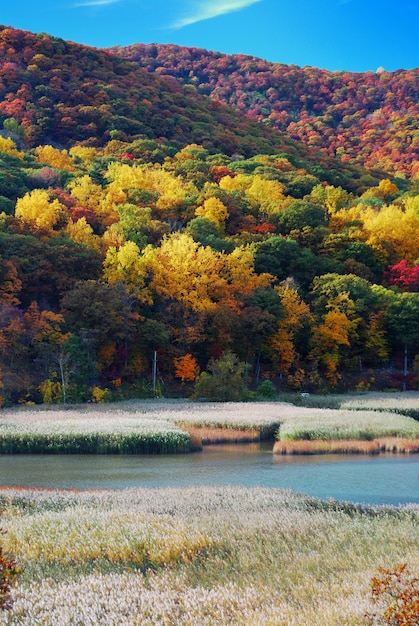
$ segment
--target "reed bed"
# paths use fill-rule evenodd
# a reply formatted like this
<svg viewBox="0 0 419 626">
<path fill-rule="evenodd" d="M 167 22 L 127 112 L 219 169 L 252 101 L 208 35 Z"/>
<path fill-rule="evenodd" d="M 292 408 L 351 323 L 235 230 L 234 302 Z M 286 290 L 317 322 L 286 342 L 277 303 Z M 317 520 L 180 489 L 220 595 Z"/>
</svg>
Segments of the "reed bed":
<svg viewBox="0 0 419 626">
<path fill-rule="evenodd" d="M 273 448 L 273 454 L 300 454 L 304 455 L 325 454 L 374 454 L 387 453 L 410 454 L 419 452 L 419 438 L 415 439 L 408 439 L 396 437 L 387 437 L 371 440 L 350 439 L 318 440 L 293 440 L 275 441 Z"/>
<path fill-rule="evenodd" d="M 355 410 L 364 410 L 389 411 L 409 416 L 419 421 L 419 392 L 401 392 L 403 393 L 385 394 L 369 394 L 365 397 L 353 397 L 347 398 L 342 401 L 341 408 Z"/>
<path fill-rule="evenodd" d="M 419 437 L 419 422 L 407 416 L 386 411 L 363 410 L 355 411 L 344 409 L 335 410 L 331 409 L 312 409 L 300 407 L 293 407 L 283 413 L 278 437 L 281 441 L 288 440 L 340 440 L 344 439 L 355 440 L 371 440 L 383 437 L 401 437 L 407 439 L 413 439 Z"/>
<path fill-rule="evenodd" d="M 196 405 L 186 402 L 158 402 L 128 402 L 109 406 L 85 405 L 74 408 L 41 407 L 34 409 L 26 407 L 5 411 L 0 415 L 0 453 L 76 453 L 132 454 L 184 452 L 201 447 L 203 443 L 240 442 L 274 438 L 280 422 L 281 403 L 269 403 L 205 403 Z M 192 442 L 189 433 L 194 433 Z"/>
<path fill-rule="evenodd" d="M 7 626 L 74 626 L 124 626 L 130 624 L 176 626 L 266 625 L 359 626 L 368 623 L 366 613 L 372 609 L 370 580 L 380 568 L 407 561 L 411 570 L 419 569 L 419 546 L 417 540 L 419 508 L 415 506 L 373 508 L 332 501 L 323 502 L 288 490 L 227 487 L 193 487 L 184 489 L 136 489 L 118 492 L 87 492 L 41 491 L 8 489 L 0 492 L 1 524 L 7 532 L 4 538 L 7 548 L 13 550 L 24 572 L 13 592 L 14 603 L 10 610 L 0 612 L 0 624 Z"/>
<path fill-rule="evenodd" d="M 33 453 L 106 454 L 136 454 L 182 452 L 189 451 L 190 445 L 189 435 L 170 422 L 161 420 L 157 421 L 143 416 L 116 414 L 95 414 L 94 418 L 83 412 L 70 411 L 28 411 L 7 413 L 0 421 L 0 453 L 5 454 Z"/>
<path fill-rule="evenodd" d="M 338 439 L 334 440 L 295 440 L 275 441 L 273 449 L 273 454 L 288 454 L 309 455 L 326 454 L 379 454 L 381 450 L 380 443 L 376 440 L 369 441 L 363 440 Z M 419 446 L 419 439 L 417 445 Z"/>
<path fill-rule="evenodd" d="M 0 422 L 0 453 L 36 452 L 51 453 L 147 453 L 182 452 L 199 449 L 209 443 L 225 443 L 273 439 L 283 441 L 336 441 L 335 451 L 356 452 L 363 446 L 353 443 L 342 448 L 340 441 L 371 441 L 386 438 L 404 439 L 405 443 L 397 442 L 387 446 L 388 450 L 415 452 L 419 435 L 419 421 L 400 412 L 383 410 L 390 399 L 393 406 L 405 400 L 404 411 L 413 410 L 419 401 L 419 394 L 402 395 L 395 394 L 388 398 L 381 394 L 368 394 L 364 397 L 348 399 L 345 408 L 336 409 L 298 406 L 285 402 L 215 403 L 192 403 L 185 401 L 132 401 L 111 405 L 93 405 L 63 408 L 51 407 L 14 409 L 2 412 Z M 326 444 L 306 444 L 305 453 L 321 452 L 327 448 Z M 360 402 L 366 402 L 370 408 L 362 410 Z M 373 452 L 377 444 L 371 445 L 368 450 Z M 294 446 L 295 452 L 304 447 Z"/>
<path fill-rule="evenodd" d="M 178 425 L 189 434 L 190 438 L 191 444 L 195 449 L 199 449 L 208 444 L 243 443 L 253 443 L 261 440 L 260 430 L 250 429 L 246 430 L 229 428 L 217 428 L 205 427 L 182 425 Z"/>
</svg>

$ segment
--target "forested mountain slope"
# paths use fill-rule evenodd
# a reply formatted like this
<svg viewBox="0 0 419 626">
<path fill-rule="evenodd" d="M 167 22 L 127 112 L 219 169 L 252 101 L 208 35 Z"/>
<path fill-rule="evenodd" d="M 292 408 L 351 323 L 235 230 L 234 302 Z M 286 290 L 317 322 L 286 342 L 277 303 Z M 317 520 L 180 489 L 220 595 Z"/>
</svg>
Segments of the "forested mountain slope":
<svg viewBox="0 0 419 626">
<path fill-rule="evenodd" d="M 271 134 L 262 126 L 229 108 L 198 95 L 194 89 L 180 86 L 177 82 L 149 74 L 135 64 L 124 61 L 114 55 L 43 34 L 38 35 L 6 27 L 0 27 L 0 116 L 17 120 L 23 130 L 28 145 L 36 145 L 41 142 L 53 142 L 64 147 L 75 141 L 103 143 L 113 138 L 124 139 L 138 135 L 169 140 L 180 145 L 193 141 L 203 144 L 208 148 L 231 153 L 239 149 L 244 156 L 281 148 L 283 141 L 279 134 Z"/>
<path fill-rule="evenodd" d="M 266 127 L 230 107 L 200 95 L 190 86 L 182 86 L 175 80 L 145 71 L 133 63 L 119 59 L 116 55 L 59 39 L 45 34 L 36 34 L 0 26 L 0 125 L 6 121 L 6 126 L 18 131 L 27 147 L 48 143 L 64 148 L 77 141 L 87 145 L 102 145 L 113 138 L 125 141 L 135 138 L 157 139 L 179 147 L 189 143 L 196 143 L 213 152 L 221 152 L 243 158 L 262 153 L 286 153 L 327 182 L 345 187 L 352 191 L 369 185 L 383 177 L 382 172 L 368 173 L 355 165 L 331 158 L 290 139 L 287 135 Z"/>
<path fill-rule="evenodd" d="M 393 173 L 418 174 L 419 142 L 419 69 L 391 72 L 380 70 L 366 73 L 334 72 L 313 68 L 273 63 L 257 58 L 243 55 L 228 55 L 195 48 L 180 47 L 175 45 L 138 44 L 127 47 L 110 48 L 120 56 L 134 61 L 143 68 L 161 76 L 174 76 L 180 83 L 194 85 L 199 93 L 209 95 L 213 100 L 226 103 L 267 125 L 285 132 L 292 138 L 318 148 L 330 155 L 336 155 L 345 161 L 352 160 L 371 168 L 378 167 Z"/>
<path fill-rule="evenodd" d="M 265 379 L 279 388 L 309 391 L 419 387 L 419 191 L 417 179 L 390 176 L 322 154 L 197 93 L 193 87 L 180 85 L 172 78 L 158 77 L 110 54 L 49 37 L 0 27 L 0 404 L 114 399 L 149 396 L 153 356 L 158 353 L 158 377 L 163 393 L 189 394 L 200 372 L 209 374 L 221 358 L 246 398 Z M 408 372 L 402 372 L 407 355 Z"/>
</svg>

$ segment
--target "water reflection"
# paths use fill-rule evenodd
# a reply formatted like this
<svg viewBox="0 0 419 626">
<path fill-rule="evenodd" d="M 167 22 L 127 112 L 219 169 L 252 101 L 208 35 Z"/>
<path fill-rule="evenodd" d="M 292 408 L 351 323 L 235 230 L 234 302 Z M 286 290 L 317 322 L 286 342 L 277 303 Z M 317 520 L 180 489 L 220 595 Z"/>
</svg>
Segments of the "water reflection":
<svg viewBox="0 0 419 626">
<path fill-rule="evenodd" d="M 390 504 L 419 503 L 419 457 L 386 455 L 372 456 L 355 455 L 289 456 L 271 455 L 272 444 L 247 444 L 241 445 L 207 446 L 203 452 L 183 455 L 143 456 L 109 455 L 20 455 L 0 456 L 0 485 L 73 489 L 120 489 L 136 487 L 179 487 L 191 485 L 234 485 L 288 488 L 321 498 L 332 498 L 370 504 Z"/>
</svg>

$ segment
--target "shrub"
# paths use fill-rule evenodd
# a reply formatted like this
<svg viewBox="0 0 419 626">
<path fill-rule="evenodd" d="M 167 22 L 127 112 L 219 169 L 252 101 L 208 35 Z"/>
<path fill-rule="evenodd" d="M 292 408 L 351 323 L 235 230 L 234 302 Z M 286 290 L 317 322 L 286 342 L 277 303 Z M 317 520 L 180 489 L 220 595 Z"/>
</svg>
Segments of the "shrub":
<svg viewBox="0 0 419 626">
<path fill-rule="evenodd" d="M 41 393 L 43 402 L 47 404 L 54 404 L 62 402 L 62 388 L 60 383 L 48 379 L 39 384 L 39 390 Z"/>
<path fill-rule="evenodd" d="M 265 380 L 258 386 L 256 394 L 258 398 L 262 398 L 271 399 L 276 398 L 277 392 L 275 385 L 269 380 Z"/>
<path fill-rule="evenodd" d="M 91 401 L 94 403 L 101 403 L 110 402 L 112 398 L 111 393 L 107 388 L 103 389 L 97 386 L 91 389 Z"/>
<path fill-rule="evenodd" d="M 239 361 L 238 356 L 228 350 L 218 360 L 210 359 L 208 366 L 208 371 L 201 374 L 196 383 L 192 397 L 194 399 L 204 398 L 212 401 L 239 401 L 249 399 L 250 393 L 246 388 L 244 376 L 246 366 L 245 363 Z"/>
<path fill-rule="evenodd" d="M 4 552 L 2 545 L 0 543 L 0 609 L 5 609 L 11 606 L 11 602 L 10 592 L 12 587 L 15 583 L 20 572 L 20 570 L 10 553 Z M 0 534 L 4 534 L 4 531 L 0 530 Z"/>
<path fill-rule="evenodd" d="M 401 626 L 416 626 L 419 622 L 419 578 L 412 574 L 407 568 L 406 564 L 398 565 L 391 569 L 380 569 L 379 576 L 372 578 L 372 592 L 373 602 L 377 610 L 372 614 L 368 614 L 370 621 L 369 623 L 374 626 L 384 625 Z"/>
</svg>

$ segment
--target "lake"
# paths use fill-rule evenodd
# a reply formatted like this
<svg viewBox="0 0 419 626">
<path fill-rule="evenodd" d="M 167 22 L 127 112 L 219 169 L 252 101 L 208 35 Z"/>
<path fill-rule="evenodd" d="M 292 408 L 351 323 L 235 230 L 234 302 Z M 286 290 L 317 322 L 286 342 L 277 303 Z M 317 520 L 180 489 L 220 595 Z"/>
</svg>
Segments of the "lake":
<svg viewBox="0 0 419 626">
<path fill-rule="evenodd" d="M 233 485 L 287 488 L 323 499 L 331 498 L 366 504 L 393 505 L 419 502 L 419 455 L 379 455 L 375 456 L 353 455 L 288 456 L 271 455 L 272 443 L 206 446 L 202 452 L 182 455 L 152 455 L 139 456 L 117 455 L 10 455 L 0 456 L 0 485 L 68 489 L 121 489 L 137 487 L 179 487 L 193 485 Z"/>
</svg>

